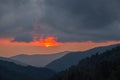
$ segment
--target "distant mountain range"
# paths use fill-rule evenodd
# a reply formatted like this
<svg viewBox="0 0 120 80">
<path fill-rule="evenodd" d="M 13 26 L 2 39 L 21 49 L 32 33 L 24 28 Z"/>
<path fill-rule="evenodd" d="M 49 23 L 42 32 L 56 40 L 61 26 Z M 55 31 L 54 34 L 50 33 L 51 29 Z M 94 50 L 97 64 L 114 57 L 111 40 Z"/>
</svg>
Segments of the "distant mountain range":
<svg viewBox="0 0 120 80">
<path fill-rule="evenodd" d="M 106 51 L 107 50 L 109 50 L 115 47 L 120 46 L 120 44 L 118 44 L 114 45 L 106 46 L 98 47 L 82 52 L 73 52 L 69 53 L 62 57 L 56 60 L 55 60 L 47 65 L 46 66 L 47 68 L 57 71 L 57 72 L 62 71 L 70 67 L 70 66 L 78 64 L 79 61 L 87 57 L 89 57 L 97 53 L 102 53 Z"/>
<path fill-rule="evenodd" d="M 53 61 L 63 56 L 68 53 L 70 52 L 65 51 L 67 52 L 64 52 L 52 54 L 40 55 L 42 54 L 29 55 L 23 54 L 10 57 L 10 59 L 11 59 L 25 63 L 36 67 L 43 67 Z"/>
<path fill-rule="evenodd" d="M 19 65 L 24 66 L 28 66 L 28 64 L 23 63 L 19 61 L 8 58 L 2 57 L 0 57 L 0 60 L 11 62 L 12 62 Z"/>
<path fill-rule="evenodd" d="M 45 55 L 38 54 L 34 55 L 24 55 L 26 54 L 17 55 L 9 58 L 12 60 L 14 60 L 14 62 L 17 61 L 16 63 L 23 64 L 23 63 L 29 65 L 31 65 L 37 67 L 45 67 L 53 70 L 57 72 L 62 71 L 68 68 L 73 65 L 75 65 L 81 60 L 87 57 L 89 57 L 94 54 L 98 53 L 102 53 L 106 51 L 107 50 L 109 50 L 115 47 L 120 46 L 120 44 L 114 44 L 116 45 L 111 45 L 107 46 L 97 47 L 86 51 L 80 52 L 65 52 L 53 54 Z"/>
</svg>

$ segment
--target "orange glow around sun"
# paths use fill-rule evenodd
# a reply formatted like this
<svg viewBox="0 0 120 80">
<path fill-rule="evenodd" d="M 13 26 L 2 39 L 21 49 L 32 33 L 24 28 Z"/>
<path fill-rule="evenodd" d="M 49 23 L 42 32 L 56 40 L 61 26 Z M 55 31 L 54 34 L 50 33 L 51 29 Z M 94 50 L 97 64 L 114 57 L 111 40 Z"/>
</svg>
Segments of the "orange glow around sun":
<svg viewBox="0 0 120 80">
<path fill-rule="evenodd" d="M 51 36 L 49 36 L 45 38 L 41 38 L 39 42 L 36 43 L 38 46 L 47 47 L 59 46 L 60 44 L 61 43 L 57 41 L 55 37 Z"/>
</svg>

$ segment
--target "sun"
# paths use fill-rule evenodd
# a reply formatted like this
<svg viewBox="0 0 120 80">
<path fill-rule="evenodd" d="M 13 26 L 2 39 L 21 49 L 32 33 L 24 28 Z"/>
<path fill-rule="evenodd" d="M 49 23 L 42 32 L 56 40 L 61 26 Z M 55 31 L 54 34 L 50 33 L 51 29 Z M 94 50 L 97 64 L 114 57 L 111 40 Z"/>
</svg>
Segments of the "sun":
<svg viewBox="0 0 120 80">
<path fill-rule="evenodd" d="M 60 44 L 61 43 L 57 41 L 55 37 L 51 36 L 49 36 L 47 37 L 43 39 L 44 38 L 40 39 L 39 45 L 44 47 L 48 47 L 59 46 Z"/>
</svg>

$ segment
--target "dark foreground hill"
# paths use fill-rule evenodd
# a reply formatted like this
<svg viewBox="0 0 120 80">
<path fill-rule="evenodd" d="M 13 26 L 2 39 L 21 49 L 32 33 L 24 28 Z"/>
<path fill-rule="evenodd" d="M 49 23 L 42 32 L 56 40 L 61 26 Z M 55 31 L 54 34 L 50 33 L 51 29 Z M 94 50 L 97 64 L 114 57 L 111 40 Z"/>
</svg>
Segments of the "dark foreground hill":
<svg viewBox="0 0 120 80">
<path fill-rule="evenodd" d="M 45 68 L 38 68 L 30 66 L 24 66 L 18 65 L 13 62 L 3 61 L 5 60 L 0 60 L 0 80 L 46 80 L 55 74 L 55 72 L 49 69 Z"/>
<path fill-rule="evenodd" d="M 111 50 L 105 52 L 101 54 L 96 54 L 92 56 L 85 59 L 81 60 L 77 66 L 73 66 L 70 68 L 57 74 L 52 78 L 49 80 L 120 80 L 120 47 L 115 47 L 117 48 L 114 48 Z"/>
</svg>

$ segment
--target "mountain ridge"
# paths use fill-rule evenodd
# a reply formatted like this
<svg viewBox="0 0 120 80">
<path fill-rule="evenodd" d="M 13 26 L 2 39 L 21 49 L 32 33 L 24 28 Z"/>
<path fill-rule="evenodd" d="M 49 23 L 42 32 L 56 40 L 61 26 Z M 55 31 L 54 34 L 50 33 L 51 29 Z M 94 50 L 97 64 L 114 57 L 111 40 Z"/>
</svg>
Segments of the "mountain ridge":
<svg viewBox="0 0 120 80">
<path fill-rule="evenodd" d="M 0 60 L 11 62 L 12 62 L 19 65 L 24 66 L 29 66 L 29 65 L 19 61 L 12 59 L 4 57 L 0 57 Z"/>
<path fill-rule="evenodd" d="M 24 66 L 16 64 L 13 62 L 6 61 L 4 60 L 0 60 L 0 80 L 46 80 L 50 77 L 54 75 L 56 73 L 54 71 L 46 68 L 40 68 L 29 66 Z"/>
<path fill-rule="evenodd" d="M 31 54 L 33 55 L 22 54 L 10 57 L 9 58 L 22 62 L 28 64 L 32 66 L 39 67 L 43 67 L 47 64 L 51 62 L 56 59 L 61 57 L 70 52 L 66 51 L 64 52 L 57 53 L 51 54 Z"/>
<path fill-rule="evenodd" d="M 107 50 L 109 50 L 115 47 L 120 46 L 120 44 L 113 44 L 115 45 L 103 46 L 97 47 L 90 49 L 86 51 L 81 52 L 77 52 L 69 53 L 60 58 L 56 60 L 55 60 L 47 65 L 46 66 L 46 67 L 56 71 L 59 72 L 68 68 L 73 65 L 75 65 L 81 60 L 87 57 L 89 57 L 97 53 L 102 53 L 106 51 Z"/>
<path fill-rule="evenodd" d="M 120 75 L 119 77 L 120 71 L 120 46 L 113 48 L 110 50 L 108 50 L 100 54 L 98 53 L 96 54 L 81 60 L 79 62 L 77 65 L 72 66 L 69 68 L 63 71 L 58 73 L 50 79 L 48 80 L 120 80 Z"/>
</svg>

